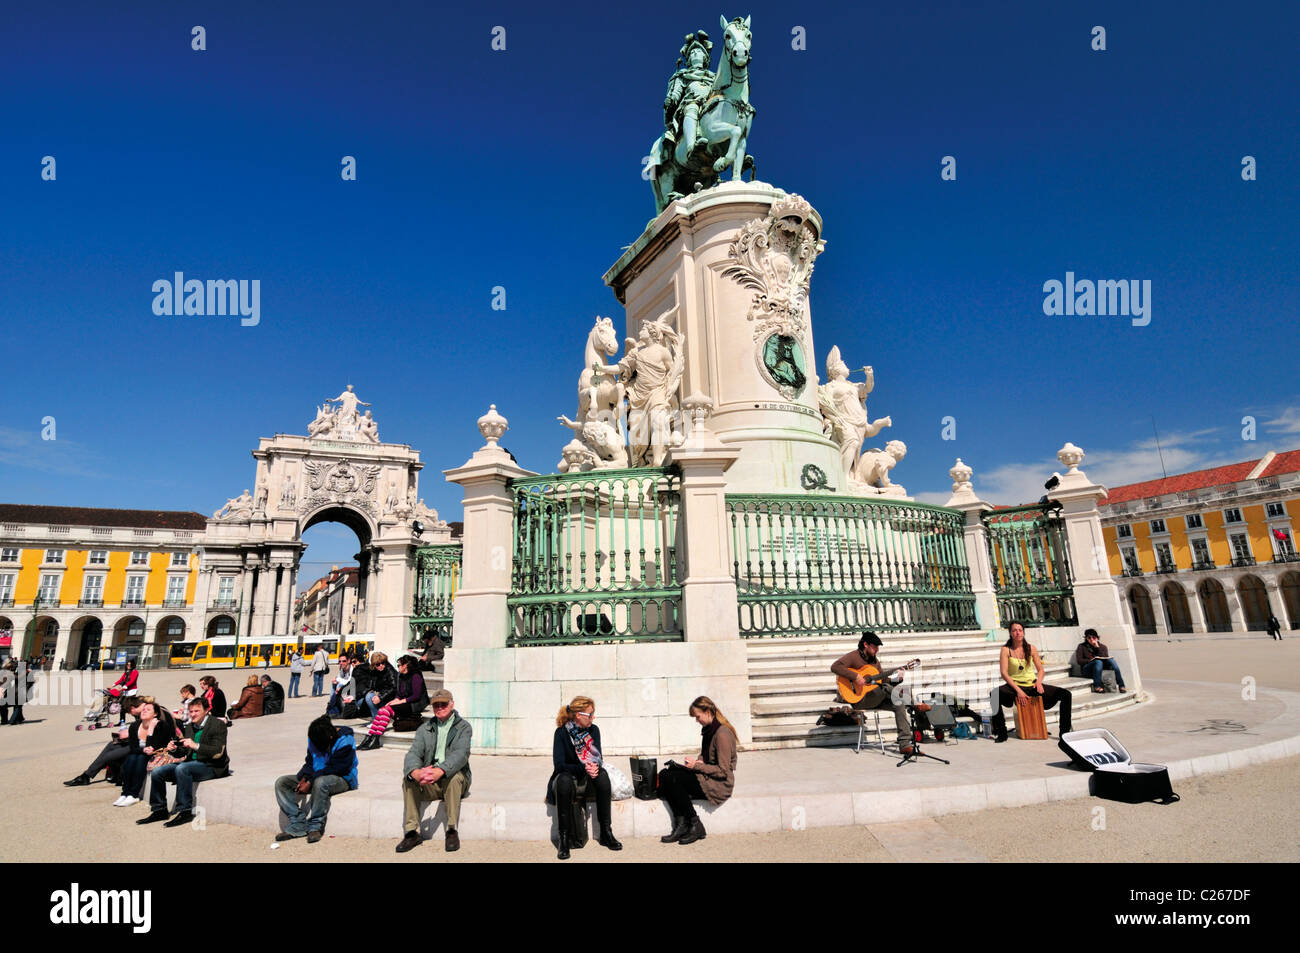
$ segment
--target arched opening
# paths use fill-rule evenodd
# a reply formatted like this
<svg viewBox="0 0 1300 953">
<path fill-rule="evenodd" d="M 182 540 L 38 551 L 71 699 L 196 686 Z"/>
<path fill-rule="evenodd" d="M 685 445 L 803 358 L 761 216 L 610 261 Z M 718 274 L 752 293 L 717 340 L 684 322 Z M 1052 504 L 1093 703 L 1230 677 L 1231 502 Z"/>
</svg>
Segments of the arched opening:
<svg viewBox="0 0 1300 953">
<path fill-rule="evenodd" d="M 1247 631 L 1264 631 L 1267 627 L 1267 622 L 1270 612 L 1268 597 L 1263 583 L 1257 576 L 1245 575 L 1239 579 L 1237 589 L 1242 608 L 1245 623 Z"/>
<path fill-rule="evenodd" d="M 112 643 L 114 647 L 126 645 L 141 645 L 145 640 L 146 626 L 144 620 L 137 616 L 128 616 L 121 619 L 114 625 Z"/>
<path fill-rule="evenodd" d="M 233 617 L 228 615 L 223 614 L 214 617 L 208 622 L 206 635 L 208 639 L 229 636 L 235 635 L 235 621 Z"/>
<path fill-rule="evenodd" d="M 4 616 L 0 616 L 0 658 L 6 657 L 21 649 L 21 646 L 14 645 L 15 636 L 13 623 L 11 619 Z"/>
<path fill-rule="evenodd" d="M 168 643 L 184 640 L 186 633 L 186 625 L 182 618 L 175 616 L 168 616 L 160 620 L 154 628 L 154 641 L 160 643 Z"/>
<path fill-rule="evenodd" d="M 100 652 L 103 640 L 103 623 L 99 618 L 86 616 L 79 618 L 72 624 L 68 652 L 69 658 L 73 660 L 73 666 L 79 669 L 91 665 L 97 665 L 100 660 Z"/>
<path fill-rule="evenodd" d="M 1207 632 L 1231 632 L 1232 626 L 1225 594 L 1221 583 L 1214 579 L 1208 579 L 1201 582 L 1197 589 L 1206 623 Z"/>
<path fill-rule="evenodd" d="M 58 621 L 48 616 L 38 616 L 30 623 L 23 636 L 15 633 L 13 649 L 15 654 L 39 654 L 54 658 L 57 649 L 60 627 Z"/>
<path fill-rule="evenodd" d="M 1155 617 L 1149 593 L 1144 586 L 1134 585 L 1129 589 L 1128 598 L 1136 632 L 1140 634 L 1154 634 L 1156 630 Z"/>
<path fill-rule="evenodd" d="M 1162 595 L 1168 628 L 1171 633 L 1188 633 L 1192 632 L 1191 616 L 1187 596 L 1181 585 L 1174 582 L 1169 582 L 1162 589 Z"/>
<path fill-rule="evenodd" d="M 1290 571 L 1282 575 L 1280 583 L 1280 589 L 1285 616 L 1279 620 L 1285 625 L 1289 624 L 1290 629 L 1300 629 L 1300 572 Z"/>
<path fill-rule="evenodd" d="M 366 603 L 374 557 L 370 548 L 374 531 L 363 514 L 347 507 L 331 506 L 314 513 L 305 521 L 300 538 L 305 547 L 299 559 L 290 632 L 299 635 L 345 635 L 368 634 L 374 631 Z"/>
</svg>

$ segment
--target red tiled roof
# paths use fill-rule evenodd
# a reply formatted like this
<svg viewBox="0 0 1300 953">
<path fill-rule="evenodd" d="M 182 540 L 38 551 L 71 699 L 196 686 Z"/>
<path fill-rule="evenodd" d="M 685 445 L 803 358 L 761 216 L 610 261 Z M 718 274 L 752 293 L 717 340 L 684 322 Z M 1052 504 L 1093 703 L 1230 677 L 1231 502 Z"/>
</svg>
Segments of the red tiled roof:
<svg viewBox="0 0 1300 953">
<path fill-rule="evenodd" d="M 1285 474 L 1300 472 L 1300 449 L 1277 454 L 1267 467 L 1259 476 L 1263 477 L 1274 477 Z"/>
<path fill-rule="evenodd" d="M 195 512 L 173 511 L 149 511 L 118 509 L 28 505 L 20 504 L 0 504 L 0 523 L 13 523 L 163 529 L 205 530 L 207 517 Z"/>
<path fill-rule="evenodd" d="M 1178 492 L 1185 492 L 1234 483 L 1244 480 L 1261 458 L 1224 466 L 1174 475 L 1169 477 L 1111 488 L 1103 505 L 1124 502 Z"/>
</svg>

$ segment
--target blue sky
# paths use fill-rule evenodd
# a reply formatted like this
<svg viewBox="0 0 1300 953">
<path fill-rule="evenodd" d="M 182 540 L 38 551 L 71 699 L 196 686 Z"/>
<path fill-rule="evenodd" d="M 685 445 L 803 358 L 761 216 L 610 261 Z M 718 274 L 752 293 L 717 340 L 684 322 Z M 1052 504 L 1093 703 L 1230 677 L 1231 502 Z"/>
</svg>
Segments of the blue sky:
<svg viewBox="0 0 1300 953">
<path fill-rule="evenodd" d="M 1083 468 L 1111 485 L 1160 475 L 1151 429 L 1154 414 L 1170 473 L 1300 446 L 1294 331 L 1300 257 L 1296 34 L 1300 21 L 1294 3 L 922 3 L 841 10 L 827 4 L 473 5 L 441 10 L 424 3 L 49 4 L 0 8 L 0 166 L 2 331 L 8 413 L 0 423 L 0 501 L 211 511 L 252 482 L 251 448 L 274 432 L 304 432 L 317 404 L 351 382 L 373 407 L 383 440 L 412 444 L 426 461 L 420 493 L 448 519 L 459 519 L 459 492 L 440 478 L 482 443 L 473 422 L 493 402 L 512 423 L 504 441 L 527 468 L 549 473 L 569 435 L 553 418 L 571 412 L 583 341 L 595 314 L 624 316 L 600 277 L 654 214 L 640 160 L 662 128 L 661 101 L 684 33 L 703 27 L 717 40 L 719 14 L 753 16 L 752 152 L 762 179 L 810 199 L 826 222 L 811 298 L 819 374 L 831 344 L 877 373 L 871 416 L 889 414 L 910 451 L 893 476 L 921 499 L 945 499 L 955 456 L 974 467 L 976 489 L 996 503 L 1034 497 L 1066 439 L 1090 452 Z M 191 277 L 260 279 L 261 324 L 243 328 L 236 317 L 155 317 L 151 284 L 179 269 Z M 1042 284 L 1066 275 L 1152 281 L 1152 320 L 1044 316 Z M 342 563 L 356 550 L 348 531 L 320 529 L 307 559 Z M 341 156 L 357 157 L 358 181 L 340 180 Z M 957 181 L 940 181 L 941 156 L 957 157 Z M 1241 180 L 1242 156 L 1257 157 L 1258 181 Z M 190 50 L 193 25 L 207 28 L 207 51 Z M 1093 25 L 1107 28 L 1106 52 L 1089 48 Z M 1240 439 L 1245 415 L 1257 418 L 1257 441 Z M 56 157 L 57 180 L 41 181 L 44 155 Z M 493 286 L 506 288 L 507 310 L 491 310 Z M 793 27 L 806 28 L 807 50 L 791 49 Z M 956 418 L 957 440 L 941 439 L 943 417 Z M 490 49 L 496 25 L 506 27 L 506 51 Z M 55 417 L 57 440 L 40 439 L 44 417 Z"/>
</svg>

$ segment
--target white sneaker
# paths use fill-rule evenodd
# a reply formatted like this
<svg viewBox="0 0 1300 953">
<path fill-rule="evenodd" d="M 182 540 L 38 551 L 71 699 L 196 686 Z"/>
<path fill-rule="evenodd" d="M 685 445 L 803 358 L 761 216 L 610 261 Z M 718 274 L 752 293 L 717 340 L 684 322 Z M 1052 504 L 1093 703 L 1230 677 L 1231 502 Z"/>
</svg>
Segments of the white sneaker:
<svg viewBox="0 0 1300 953">
<path fill-rule="evenodd" d="M 122 806 L 131 806 L 140 802 L 141 799 L 133 796 L 124 796 Z"/>
<path fill-rule="evenodd" d="M 127 805 L 129 798 L 125 795 L 120 796 L 114 801 L 112 806 L 117 807 L 121 807 Z"/>
</svg>

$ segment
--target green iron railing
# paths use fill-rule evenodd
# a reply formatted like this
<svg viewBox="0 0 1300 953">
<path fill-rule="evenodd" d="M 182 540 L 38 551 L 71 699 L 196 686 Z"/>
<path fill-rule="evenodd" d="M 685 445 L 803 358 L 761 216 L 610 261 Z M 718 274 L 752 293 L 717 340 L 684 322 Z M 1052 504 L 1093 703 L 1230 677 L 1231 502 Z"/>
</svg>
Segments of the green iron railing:
<svg viewBox="0 0 1300 953">
<path fill-rule="evenodd" d="M 514 543 L 511 588 L 507 603 L 510 619 L 509 645 L 570 644 L 632 640 L 651 641 L 681 640 L 681 580 L 677 557 L 680 478 L 672 468 L 636 468 L 536 477 L 511 481 L 514 498 Z"/>
<path fill-rule="evenodd" d="M 409 620 L 411 648 L 420 645 L 430 632 L 435 632 L 447 646 L 451 643 L 453 604 L 459 585 L 462 545 L 458 543 L 420 546 L 416 551 L 416 577 L 412 614 Z"/>
<path fill-rule="evenodd" d="M 974 628 L 977 623 L 963 536 L 963 513 L 929 504 L 847 497 L 751 494 L 727 494 L 726 503 L 731 529 L 731 548 L 739 605 L 739 626 L 742 637 L 824 634 L 872 629 L 878 631 L 933 631 Z"/>
<path fill-rule="evenodd" d="M 1077 625 L 1066 532 L 1057 505 L 1048 503 L 1006 508 L 989 511 L 982 518 L 986 528 L 990 563 L 1001 622 L 1005 626 L 1016 620 L 1027 626 Z"/>
</svg>

